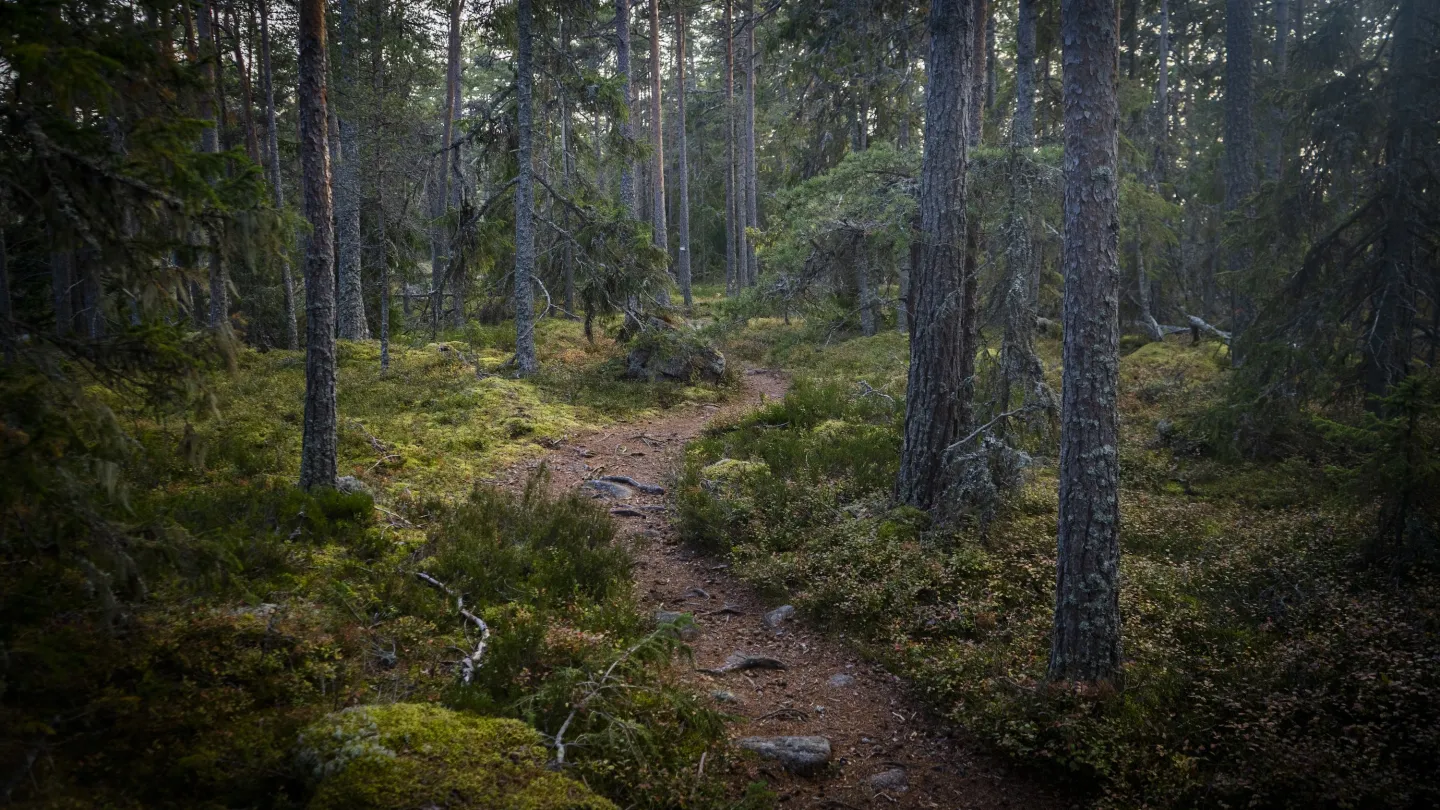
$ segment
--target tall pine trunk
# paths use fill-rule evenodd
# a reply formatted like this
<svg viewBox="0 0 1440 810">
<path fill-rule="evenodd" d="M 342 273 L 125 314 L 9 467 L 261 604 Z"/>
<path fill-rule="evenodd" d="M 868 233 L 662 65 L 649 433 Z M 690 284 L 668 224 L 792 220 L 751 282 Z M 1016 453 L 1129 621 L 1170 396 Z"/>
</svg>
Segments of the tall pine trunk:
<svg viewBox="0 0 1440 810">
<path fill-rule="evenodd" d="M 215 117 L 218 82 L 218 49 L 214 46 L 217 40 L 213 30 L 214 12 L 211 0 L 206 0 L 197 19 L 203 87 L 200 97 L 200 117 L 207 123 L 202 132 L 201 151 L 214 154 L 221 152 L 219 127 Z M 209 258 L 208 280 L 209 306 L 207 322 L 210 329 L 219 329 L 228 323 L 228 301 L 225 272 L 218 231 L 219 225 L 213 225 L 208 230 Z"/>
<path fill-rule="evenodd" d="M 275 105 L 269 29 L 268 0 L 260 0 L 261 50 L 263 91 L 265 95 L 266 114 L 267 164 L 271 185 L 273 202 L 277 211 L 284 210 L 284 196 L 278 149 L 278 132 Z M 280 257 L 286 324 L 286 348 L 293 350 L 298 349 L 299 345 L 294 281 L 288 253 L 282 253 Z"/>
<path fill-rule="evenodd" d="M 1020 0 L 1017 19 L 1016 84 L 1016 105 L 1012 122 L 1010 168 L 1010 197 L 1007 215 L 1006 276 L 1001 294 L 1002 336 L 995 398 L 998 411 L 1011 410 L 1018 391 L 1023 404 L 1050 407 L 1054 396 L 1044 384 L 1043 367 L 1034 347 L 1039 266 L 1035 250 L 1032 215 L 1036 166 L 1032 153 L 1034 141 L 1034 71 L 1037 0 Z"/>
<path fill-rule="evenodd" d="M 532 287 L 535 268 L 534 200 L 532 151 L 533 131 L 532 17 L 531 0 L 517 0 L 517 22 L 518 40 L 516 89 L 517 103 L 517 182 L 515 196 L 515 244 L 514 303 L 516 314 L 516 360 L 518 372 L 524 377 L 538 370 L 534 330 L 533 292 Z"/>
<path fill-rule="evenodd" d="M 677 5 L 675 15 L 676 61 L 676 133 L 675 140 L 677 165 L 676 171 L 677 257 L 677 276 L 684 304 L 688 312 L 692 304 L 692 271 L 690 251 L 690 210 L 688 190 L 688 145 L 686 117 L 686 48 L 687 30 L 683 5 Z"/>
<path fill-rule="evenodd" d="M 445 91 L 444 118 L 442 124 L 442 146 L 431 195 L 432 213 L 431 252 L 431 334 L 438 333 L 444 298 L 445 276 L 449 260 L 449 229 L 442 221 L 448 212 L 449 200 L 449 163 L 453 137 L 454 101 L 454 84 L 458 79 L 458 68 L 460 45 L 460 16 L 462 6 L 460 0 L 451 0 L 449 10 L 449 34 L 447 52 L 447 82 Z"/>
<path fill-rule="evenodd" d="M 651 218 L 654 244 L 664 250 L 668 251 L 668 238 L 665 191 L 663 109 L 662 102 L 662 75 L 660 55 L 660 25 L 659 0 L 649 0 L 650 29 L 649 34 L 649 62 L 650 96 L 649 100 L 651 160 Z"/>
<path fill-rule="evenodd" d="M 1121 653 L 1119 598 L 1118 413 L 1117 409 L 1119 268 L 1118 263 L 1118 66 L 1119 44 L 1115 0 L 1062 0 L 1061 22 L 1064 116 L 1064 332 L 1056 599 L 1049 675 L 1052 679 L 1080 682 L 1112 681 L 1119 673 Z"/>
<path fill-rule="evenodd" d="M 989 0 L 973 0 L 974 6 L 973 12 L 974 20 L 971 33 L 974 38 L 974 54 L 975 64 L 968 77 L 970 85 L 971 101 L 968 113 L 967 135 L 970 148 L 975 148 L 980 145 L 983 132 L 983 120 L 986 80 L 986 74 L 981 62 L 987 52 L 987 27 L 989 15 Z"/>
<path fill-rule="evenodd" d="M 756 20 L 753 0 L 745 0 L 746 86 L 744 121 L 744 167 L 745 183 L 743 227 L 759 229 L 758 208 L 758 171 L 756 155 L 756 104 L 758 56 L 756 52 Z M 747 236 L 745 243 L 746 284 L 752 287 L 758 283 L 759 267 L 755 246 Z"/>
<path fill-rule="evenodd" d="M 731 295 L 737 294 L 743 283 L 743 274 L 739 265 L 743 235 L 739 231 L 738 219 L 737 156 L 734 90 L 734 64 L 735 60 L 733 10 L 733 0 L 724 0 L 724 31 L 725 47 L 724 96 L 726 139 L 726 158 L 725 181 L 726 205 L 725 217 L 726 229 L 726 292 Z"/>
<path fill-rule="evenodd" d="M 923 156 L 919 198 L 921 251 L 911 277 L 912 328 L 904 437 L 896 490 L 897 500 L 926 510 L 936 505 L 944 489 L 943 462 L 945 452 L 970 420 L 970 382 L 963 376 L 963 353 L 974 349 L 965 342 L 968 326 L 962 323 L 966 226 L 967 120 L 972 97 L 970 80 L 975 64 L 972 0 L 932 0 L 929 22 L 930 42 Z"/>
<path fill-rule="evenodd" d="M 365 314 L 361 270 L 361 259 L 359 135 L 355 119 L 357 107 L 358 60 L 359 56 L 356 0 L 340 0 L 340 91 L 335 98 L 340 139 L 338 164 L 335 168 L 334 202 L 336 210 L 339 294 L 337 318 L 338 337 L 349 340 L 362 340 L 370 338 Z"/>
<path fill-rule="evenodd" d="M 335 487 L 337 479 L 337 433 L 333 219 L 329 159 L 326 64 L 325 0 L 301 0 L 299 7 L 299 106 L 301 137 L 300 146 L 305 213 L 313 230 L 306 252 L 306 388 L 299 484 L 304 489 Z"/>
<path fill-rule="evenodd" d="M 1223 209 L 1228 218 L 1236 216 L 1255 187 L 1254 125 L 1253 120 L 1253 20 L 1251 0 L 1226 0 L 1226 52 L 1224 84 L 1224 192 Z M 1242 290 L 1242 277 L 1250 265 L 1250 250 L 1233 245 L 1226 248 L 1231 328 L 1237 337 L 1245 330 L 1249 317 Z M 1242 356 L 1232 342 L 1232 361 L 1238 364 Z"/>
<path fill-rule="evenodd" d="M 620 176 L 620 195 L 622 205 L 630 219 L 639 219 L 639 203 L 635 163 L 628 155 L 634 140 L 634 125 L 633 118 L 635 97 L 631 77 L 630 5 L 628 0 L 615 0 L 615 13 L 617 74 L 621 80 L 622 103 L 620 128 L 627 155 L 622 157 Z"/>
</svg>

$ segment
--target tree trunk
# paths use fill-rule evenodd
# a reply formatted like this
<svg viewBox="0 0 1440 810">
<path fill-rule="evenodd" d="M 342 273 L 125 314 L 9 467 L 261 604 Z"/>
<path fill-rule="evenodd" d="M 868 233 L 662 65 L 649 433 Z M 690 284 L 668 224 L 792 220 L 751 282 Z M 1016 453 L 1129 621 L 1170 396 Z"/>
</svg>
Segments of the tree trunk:
<svg viewBox="0 0 1440 810">
<path fill-rule="evenodd" d="M 1378 283 L 1371 297 L 1374 310 L 1361 355 L 1365 393 L 1373 398 L 1388 396 L 1394 386 L 1408 376 L 1412 358 L 1412 336 L 1416 316 L 1415 253 L 1412 223 L 1422 220 L 1415 209 L 1420 195 L 1415 183 L 1427 175 L 1422 161 L 1415 158 L 1415 147 L 1419 139 L 1415 99 L 1423 97 L 1425 76 L 1421 66 L 1422 47 L 1418 0 L 1402 0 L 1396 14 L 1396 37 L 1389 73 L 1394 77 L 1391 116 L 1386 137 L 1382 200 L 1385 219 L 1383 236 L 1378 247 L 1379 268 Z M 1381 403 L 1372 398 L 1368 404 L 1372 411 L 1381 411 Z"/>
<path fill-rule="evenodd" d="M 1288 64 L 1289 0 L 1274 0 L 1275 28 L 1272 59 L 1273 71 L 1273 92 L 1276 96 L 1270 107 L 1267 123 L 1266 176 L 1271 181 L 1278 180 L 1283 170 L 1283 154 L 1284 112 L 1277 98 L 1282 91 Z"/>
<path fill-rule="evenodd" d="M 306 489 L 335 487 L 337 479 L 337 435 L 334 267 L 327 111 L 325 3 L 321 0 L 301 0 L 299 8 L 299 105 L 301 136 L 302 183 L 307 217 L 313 230 L 306 253 L 306 389 L 299 485 Z"/>
<path fill-rule="evenodd" d="M 990 16 L 989 0 L 971 0 L 974 4 L 973 15 L 974 23 L 971 30 L 974 41 L 973 49 L 975 64 L 969 75 L 971 99 L 968 112 L 967 139 L 972 150 L 980 145 L 983 133 L 983 118 L 986 83 L 982 60 L 987 52 L 987 27 Z"/>
<path fill-rule="evenodd" d="M 985 33 L 986 41 L 985 100 L 984 104 L 985 110 L 991 110 L 996 106 L 997 82 L 997 24 L 995 15 L 991 13 L 987 17 Z"/>
<path fill-rule="evenodd" d="M 518 41 L 516 92 L 517 98 L 517 182 L 515 196 L 515 245 L 514 300 L 517 338 L 516 355 L 517 370 L 521 376 L 529 376 L 538 370 L 534 331 L 533 292 L 532 287 L 535 268 L 534 200 L 532 150 L 532 106 L 533 84 L 532 63 L 531 0 L 517 0 L 517 19 Z"/>
<path fill-rule="evenodd" d="M 250 73 L 241 45 L 239 24 L 240 18 L 232 3 L 229 11 L 232 50 L 240 82 L 241 119 L 243 128 L 247 156 L 258 165 L 261 160 L 255 123 L 253 113 L 253 98 Z"/>
<path fill-rule="evenodd" d="M 970 419 L 970 381 L 963 376 L 963 352 L 974 350 L 963 341 L 969 327 L 962 323 L 966 226 L 967 122 L 973 96 L 970 80 L 975 63 L 973 0 L 932 0 L 929 22 L 930 40 L 923 157 L 919 198 L 921 255 L 911 281 L 912 329 L 904 438 L 896 491 L 897 500 L 926 510 L 936 505 L 944 489 L 943 462 L 945 452 Z"/>
<path fill-rule="evenodd" d="M 197 19 L 203 87 L 200 97 L 200 118 L 207 123 L 202 132 L 201 151 L 212 154 L 220 152 L 219 130 L 215 117 L 218 80 L 218 51 L 215 46 L 217 40 L 213 29 L 214 13 L 211 0 L 206 0 Z M 208 290 L 210 297 L 207 325 L 212 329 L 218 329 L 228 323 L 228 305 L 224 266 L 218 236 L 214 229 L 222 226 L 216 225 L 209 231 Z"/>
<path fill-rule="evenodd" d="M 386 98 L 386 81 L 384 57 L 384 25 L 387 9 L 382 5 L 376 7 L 374 38 L 372 42 L 372 83 L 374 107 L 374 142 L 378 148 L 373 150 L 373 174 L 376 187 L 375 215 L 379 254 L 380 283 L 379 318 L 380 366 L 382 376 L 387 373 L 390 365 L 389 343 L 391 300 L 390 259 L 387 229 L 386 192 L 386 169 L 382 152 L 378 146 L 384 142 L 384 105 Z"/>
<path fill-rule="evenodd" d="M 447 69 L 446 100 L 442 131 L 442 146 L 432 195 L 431 272 L 431 335 L 438 333 L 443 305 L 449 246 L 448 227 L 440 221 L 448 214 L 449 194 L 448 186 L 450 173 L 449 162 L 453 137 L 454 101 L 454 84 L 458 79 L 458 68 L 460 45 L 460 17 L 462 5 L 460 0 L 451 0 L 449 10 L 449 35 L 447 53 Z"/>
<path fill-rule="evenodd" d="M 271 185 L 273 202 L 277 211 L 284 211 L 284 196 L 278 149 L 278 132 L 275 106 L 269 30 L 268 0 L 260 0 L 261 51 L 263 91 L 265 95 L 265 104 L 268 172 Z M 286 323 L 286 348 L 294 350 L 299 346 L 294 282 L 288 254 L 282 253 L 280 259 Z"/>
<path fill-rule="evenodd" d="M 651 146 L 651 216 L 654 244 L 668 253 L 668 233 L 666 212 L 663 115 L 662 98 L 662 75 L 660 55 L 660 25 L 659 0 L 649 0 L 650 29 L 649 58 L 650 97 L 649 101 Z"/>
<path fill-rule="evenodd" d="M 677 165 L 676 172 L 677 254 L 677 276 L 685 308 L 688 312 L 692 305 L 690 238 L 690 209 L 688 191 L 688 143 L 686 117 L 686 47 L 687 29 L 683 5 L 677 5 L 675 14 L 676 62 L 676 131 L 675 139 Z"/>
<path fill-rule="evenodd" d="M 737 218 L 739 192 L 737 180 L 737 151 L 734 91 L 734 63 L 735 59 L 733 9 L 733 0 L 724 0 L 725 61 L 724 90 L 727 163 L 725 175 L 726 207 L 726 290 L 729 295 L 736 295 L 743 285 L 743 272 L 740 268 L 743 238 Z"/>
<path fill-rule="evenodd" d="M 562 165 L 561 192 L 568 198 L 575 169 L 571 113 L 568 103 L 568 95 L 562 85 L 560 89 L 561 115 L 561 159 Z M 575 310 L 575 256 L 573 247 L 567 239 L 561 246 L 561 257 L 564 286 L 564 305 L 567 317 L 573 318 Z M 570 39 L 565 30 L 565 20 L 563 15 L 560 20 L 560 37 L 563 57 L 569 59 Z M 570 222 L 570 210 L 566 205 L 562 212 L 562 226 L 569 230 Z"/>
<path fill-rule="evenodd" d="M 8 259 L 3 226 L 7 218 L 7 212 L 0 206 L 0 344 L 3 344 L 4 358 L 7 363 L 14 363 L 15 357 L 14 321 L 8 271 Z"/>
<path fill-rule="evenodd" d="M 908 19 L 908 5 L 902 5 L 900 24 L 900 34 L 898 46 L 898 55 L 901 70 L 900 95 L 900 123 L 896 144 L 901 150 L 910 147 L 912 122 L 911 109 L 911 62 L 908 49 L 909 38 Z M 897 322 L 903 324 L 903 318 L 898 318 Z M 905 285 L 902 272 L 902 290 Z M 898 327 L 904 332 L 904 325 Z"/>
<path fill-rule="evenodd" d="M 746 76 L 746 91 L 744 121 L 744 140 L 745 208 L 742 227 L 759 228 L 758 209 L 758 171 L 756 153 L 756 104 L 758 56 L 756 52 L 756 21 L 753 0 L 745 0 Z M 747 235 L 745 242 L 746 280 L 747 286 L 754 286 L 758 283 L 759 267 L 755 246 Z"/>
<path fill-rule="evenodd" d="M 1118 264 L 1118 34 L 1114 0 L 1062 0 L 1064 131 L 1064 332 L 1056 602 L 1049 674 L 1051 679 L 1078 682 L 1112 681 L 1119 675 L 1121 652 L 1119 601 L 1118 414 L 1117 410 L 1119 269 Z"/>
<path fill-rule="evenodd" d="M 634 128 L 633 117 L 635 97 L 631 79 L 630 48 L 630 11 L 629 0 L 615 0 L 615 12 L 617 73 L 621 81 L 622 101 L 620 133 L 622 141 L 627 148 L 634 142 Z M 633 160 L 626 155 L 621 161 L 620 184 L 621 203 L 630 219 L 639 219 L 639 204 L 636 180 L 636 168 Z"/>
<path fill-rule="evenodd" d="M 1012 128 L 1013 143 L 1018 147 L 1027 148 L 1034 145 L 1035 123 L 1035 77 L 1036 31 L 1039 0 L 1019 0 L 1016 35 L 1017 47 L 1016 78 L 1016 106 Z"/>
<path fill-rule="evenodd" d="M 338 337 L 349 340 L 364 340 L 370 337 L 365 315 L 361 268 L 360 181 L 358 130 L 355 119 L 357 105 L 358 61 L 358 44 L 359 34 L 355 0 L 340 0 L 340 90 L 335 101 L 340 139 L 338 164 L 335 168 L 334 201 L 336 212 L 339 290 L 337 320 Z"/>
<path fill-rule="evenodd" d="M 1254 190 L 1255 161 L 1254 157 L 1252 19 L 1251 0 L 1226 0 L 1226 56 L 1224 82 L 1225 105 L 1223 130 L 1224 144 L 1224 193 L 1223 210 L 1227 216 L 1234 216 Z M 1250 265 L 1250 251 L 1240 247 L 1230 247 L 1225 250 L 1231 301 L 1231 332 L 1238 336 L 1244 332 L 1249 318 L 1243 295 L 1241 278 Z M 1232 344 L 1232 361 L 1238 364 L 1241 358 Z"/>
</svg>

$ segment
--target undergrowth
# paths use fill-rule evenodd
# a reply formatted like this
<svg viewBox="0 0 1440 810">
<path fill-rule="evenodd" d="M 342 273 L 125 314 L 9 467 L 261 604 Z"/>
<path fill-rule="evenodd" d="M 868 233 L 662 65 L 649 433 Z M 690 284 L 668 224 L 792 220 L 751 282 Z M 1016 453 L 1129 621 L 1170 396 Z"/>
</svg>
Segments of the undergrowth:
<svg viewBox="0 0 1440 810">
<path fill-rule="evenodd" d="M 1149 344 L 1122 359 L 1122 611 L 1125 635 L 1124 690 L 1102 693 L 1058 687 L 1045 681 L 1053 607 L 1056 497 L 1055 463 L 1042 453 L 986 531 L 931 527 L 923 514 L 891 502 L 903 414 L 904 337 L 883 335 L 822 346 L 807 345 L 804 326 L 764 322 L 739 334 L 737 343 L 757 360 L 795 368 L 799 376 L 785 400 L 709 432 L 689 447 L 678 495 L 683 529 L 690 541 L 731 554 L 737 573 L 861 643 L 868 652 L 911 680 L 935 707 L 994 749 L 1061 775 L 1107 807 L 1244 806 L 1431 806 L 1440 801 L 1440 642 L 1440 580 L 1430 568 L 1413 567 L 1403 581 L 1368 561 L 1377 512 L 1374 488 L 1356 489 L 1337 469 L 1346 451 L 1332 442 L 1305 455 L 1243 462 L 1216 452 L 1204 416 L 1224 385 L 1228 359 L 1212 345 Z M 1057 347 L 1047 340 L 1039 347 L 1053 376 Z"/>
<path fill-rule="evenodd" d="M 0 769 L 7 801 L 22 807 L 288 808 L 315 804 L 324 791 L 297 763 L 301 731 L 348 707 L 432 705 L 455 711 L 455 728 L 476 728 L 474 718 L 513 718 L 533 727 L 548 757 L 567 718 L 565 774 L 626 808 L 764 808 L 767 800 L 727 795 L 723 717 L 673 684 L 672 660 L 687 654 L 676 633 L 641 617 L 631 595 L 632 551 L 617 539 L 609 515 L 579 495 L 550 496 L 543 471 L 517 494 L 488 485 L 484 478 L 564 435 L 688 399 L 719 400 L 724 388 L 619 382 L 617 349 L 602 340 L 592 349 L 574 324 L 546 320 L 540 330 L 545 373 L 529 382 L 506 377 L 504 343 L 488 330 L 392 347 L 392 370 L 381 376 L 375 343 L 340 344 L 341 467 L 359 478 L 366 491 L 303 493 L 294 487 L 303 381 L 302 356 L 293 352 L 240 353 L 231 372 L 219 371 L 205 382 L 213 397 L 188 410 L 137 405 L 121 390 L 61 388 L 13 367 L 0 368 L 0 444 L 6 455 L 0 529 Z M 471 615 L 490 628 L 480 663 L 467 683 L 462 663 L 482 641 Z M 404 784 L 385 786 L 386 795 L 406 795 Z"/>
</svg>

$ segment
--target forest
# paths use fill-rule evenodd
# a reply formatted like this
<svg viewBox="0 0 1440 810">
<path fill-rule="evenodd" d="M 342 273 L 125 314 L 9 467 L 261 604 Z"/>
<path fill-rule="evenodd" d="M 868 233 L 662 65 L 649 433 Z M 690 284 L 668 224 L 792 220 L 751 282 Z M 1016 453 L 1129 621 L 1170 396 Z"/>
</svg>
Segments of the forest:
<svg viewBox="0 0 1440 810">
<path fill-rule="evenodd" d="M 1425 0 L 0 0 L 0 805 L 29 809 L 734 810 L 905 808 L 1431 808 L 1440 803 L 1440 7 Z"/>
</svg>

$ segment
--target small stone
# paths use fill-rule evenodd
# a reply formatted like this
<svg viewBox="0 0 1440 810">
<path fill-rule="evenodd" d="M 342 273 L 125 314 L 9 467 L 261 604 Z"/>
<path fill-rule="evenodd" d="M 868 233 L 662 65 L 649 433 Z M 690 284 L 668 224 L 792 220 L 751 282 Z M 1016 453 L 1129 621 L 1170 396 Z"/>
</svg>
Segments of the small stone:
<svg viewBox="0 0 1440 810">
<path fill-rule="evenodd" d="M 741 701 L 736 694 L 727 690 L 716 690 L 710 693 L 711 698 L 717 702 L 729 704 L 737 704 Z"/>
<path fill-rule="evenodd" d="M 786 622 L 792 619 L 796 614 L 795 608 L 791 605 L 783 605 L 765 614 L 763 618 L 763 622 L 768 629 L 777 630 Z"/>
<path fill-rule="evenodd" d="M 831 758 L 831 743 L 827 738 L 816 736 L 788 736 L 784 737 L 746 737 L 735 741 L 738 747 L 755 752 L 763 758 L 775 760 L 788 770 L 799 775 L 811 775 L 824 768 Z"/>
<path fill-rule="evenodd" d="M 687 641 L 693 640 L 699 637 L 700 633 L 699 628 L 694 624 L 692 615 L 688 613 L 669 611 L 661 609 L 656 611 L 655 618 L 657 625 L 673 624 L 677 625 L 676 629 L 681 639 Z"/>
<path fill-rule="evenodd" d="M 635 491 L 625 485 L 614 482 L 596 479 L 583 482 L 580 487 L 581 491 L 596 499 L 604 499 L 625 500 L 634 496 Z"/>
<path fill-rule="evenodd" d="M 771 657 L 758 655 L 751 655 L 738 652 L 733 652 L 719 669 L 714 671 L 720 673 L 756 669 L 785 670 L 788 666 L 779 660 Z"/>
<path fill-rule="evenodd" d="M 855 685 L 856 680 L 853 676 L 843 673 L 837 673 L 829 677 L 827 682 L 830 687 L 837 688 L 847 688 Z"/>
<path fill-rule="evenodd" d="M 336 490 L 345 494 L 370 494 L 370 490 L 368 486 L 354 476 L 340 476 L 336 482 Z"/>
<path fill-rule="evenodd" d="M 872 789 L 892 793 L 905 793 L 908 789 L 908 780 L 906 772 L 903 768 L 894 768 L 873 775 L 867 780 Z"/>
</svg>

